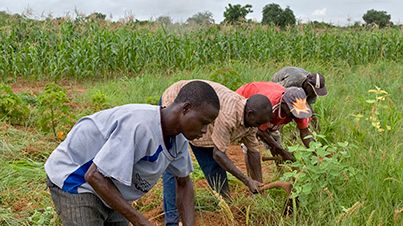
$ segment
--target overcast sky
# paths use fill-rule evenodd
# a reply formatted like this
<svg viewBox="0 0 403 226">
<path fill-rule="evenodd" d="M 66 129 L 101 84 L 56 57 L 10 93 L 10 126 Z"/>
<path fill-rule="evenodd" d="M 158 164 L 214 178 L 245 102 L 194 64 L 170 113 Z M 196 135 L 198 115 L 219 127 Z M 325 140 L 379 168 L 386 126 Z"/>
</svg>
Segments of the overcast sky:
<svg viewBox="0 0 403 226">
<path fill-rule="evenodd" d="M 278 4 L 283 8 L 289 6 L 294 12 L 296 18 L 303 21 L 314 20 L 329 22 L 334 24 L 343 25 L 357 21 L 362 21 L 362 15 L 369 9 L 383 10 L 389 13 L 393 22 L 401 24 L 403 21 L 403 0 L 263 0 L 240 0 L 236 1 L 216 0 L 80 0 L 0 0 L 0 11 L 5 11 L 11 13 L 22 13 L 30 9 L 32 16 L 39 19 L 50 14 L 54 17 L 63 16 L 67 14 L 71 15 L 75 15 L 75 10 L 83 14 L 89 14 L 93 12 L 100 12 L 106 14 L 108 19 L 116 20 L 131 15 L 140 20 L 145 20 L 154 19 L 160 16 L 170 16 L 176 22 L 184 22 L 189 17 L 198 12 L 205 11 L 211 11 L 217 24 L 223 20 L 223 13 L 228 3 L 235 4 L 251 4 L 254 12 L 249 14 L 246 18 L 261 21 L 263 7 L 267 4 L 274 2 Z"/>
</svg>

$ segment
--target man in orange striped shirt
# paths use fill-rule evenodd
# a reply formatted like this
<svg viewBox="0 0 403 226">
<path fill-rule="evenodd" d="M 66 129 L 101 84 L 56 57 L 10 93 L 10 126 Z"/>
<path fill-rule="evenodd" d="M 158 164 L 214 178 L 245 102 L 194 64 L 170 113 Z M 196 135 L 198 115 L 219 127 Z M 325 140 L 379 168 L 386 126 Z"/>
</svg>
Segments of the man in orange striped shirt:
<svg viewBox="0 0 403 226">
<path fill-rule="evenodd" d="M 229 196 L 229 190 L 226 172 L 227 171 L 243 182 L 249 189 L 253 193 L 257 193 L 262 183 L 261 161 L 258 149 L 259 143 L 256 137 L 257 127 L 271 120 L 272 108 L 270 101 L 266 96 L 258 94 L 247 98 L 243 97 L 235 92 L 220 84 L 209 81 L 204 81 L 211 85 L 218 95 L 220 102 L 220 111 L 218 116 L 214 122 L 208 126 L 207 131 L 200 139 L 190 141 L 191 147 L 196 158 L 210 186 L 225 196 Z M 175 181 L 172 175 L 167 172 L 163 175 L 164 191 L 164 199 L 165 221 L 166 225 L 177 225 L 179 221 L 175 201 Z M 244 143 L 247 148 L 246 159 L 249 177 L 243 174 L 228 157 L 225 152 L 230 144 L 239 141 Z M 166 106 L 172 103 L 181 88 L 193 80 L 182 80 L 171 85 L 162 95 L 162 106 Z"/>
</svg>

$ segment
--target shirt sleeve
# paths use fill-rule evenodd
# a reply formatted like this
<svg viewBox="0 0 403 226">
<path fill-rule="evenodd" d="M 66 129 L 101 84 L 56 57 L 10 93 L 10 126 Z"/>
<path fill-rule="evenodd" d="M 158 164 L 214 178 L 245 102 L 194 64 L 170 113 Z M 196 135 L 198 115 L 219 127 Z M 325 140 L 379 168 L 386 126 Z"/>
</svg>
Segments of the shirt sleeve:
<svg viewBox="0 0 403 226">
<path fill-rule="evenodd" d="M 214 128 L 212 133 L 211 138 L 214 144 L 220 151 L 225 152 L 230 144 L 231 140 L 231 132 L 235 127 L 236 119 L 229 116 L 223 113 L 221 113 L 217 118 L 214 124 Z"/>
<path fill-rule="evenodd" d="M 242 141 L 248 149 L 248 150 L 253 151 L 259 151 L 259 148 L 260 144 L 256 137 L 256 135 L 257 129 L 251 129 L 246 136 L 245 136 L 241 139 L 241 143 Z"/>
<path fill-rule="evenodd" d="M 168 171 L 175 176 L 180 177 L 185 177 L 189 175 L 193 170 L 192 160 L 191 159 L 188 148 L 188 141 L 184 140 L 180 148 L 181 150 L 179 154 L 175 160 L 171 162 L 169 166 L 167 168 Z"/>
<path fill-rule="evenodd" d="M 309 127 L 309 123 L 311 120 L 311 118 L 305 118 L 303 119 L 294 119 L 295 123 L 296 122 L 298 130 L 299 129 L 305 129 Z"/>
<path fill-rule="evenodd" d="M 132 123 L 121 121 L 117 123 L 116 127 L 100 150 L 96 155 L 92 162 L 97 166 L 100 173 L 107 177 L 112 178 L 128 186 L 130 186 L 132 182 L 132 177 L 134 161 L 135 151 L 137 149 L 135 145 L 135 131 L 139 129 L 140 125 L 134 125 L 134 127 Z M 142 153 L 135 153 L 137 154 L 142 156 Z M 145 138 L 146 136 L 144 133 L 143 135 Z M 147 131 L 141 131 L 145 133 Z"/>
</svg>

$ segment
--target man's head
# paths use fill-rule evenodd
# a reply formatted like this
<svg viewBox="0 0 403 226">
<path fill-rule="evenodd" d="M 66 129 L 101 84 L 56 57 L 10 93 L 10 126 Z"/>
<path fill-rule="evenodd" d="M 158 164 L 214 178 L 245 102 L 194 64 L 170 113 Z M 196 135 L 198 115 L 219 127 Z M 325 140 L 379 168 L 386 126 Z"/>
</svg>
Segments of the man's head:
<svg viewBox="0 0 403 226">
<path fill-rule="evenodd" d="M 306 99 L 307 97 L 304 90 L 302 88 L 296 87 L 288 87 L 290 88 L 286 88 L 285 92 L 283 95 L 281 105 L 281 111 L 288 117 L 293 117 L 302 119 L 303 118 L 308 118 L 312 116 L 312 111 Z"/>
<path fill-rule="evenodd" d="M 252 96 L 247 100 L 244 112 L 244 123 L 246 127 L 257 127 L 261 125 L 270 121 L 272 117 L 272 105 L 269 99 L 265 96 L 260 94 L 257 94 Z"/>
<path fill-rule="evenodd" d="M 306 95 L 310 98 L 317 96 L 326 96 L 327 94 L 327 90 L 325 84 L 325 79 L 322 74 L 316 73 L 310 73 L 305 81 L 302 85 L 302 87 L 306 93 Z"/>
<path fill-rule="evenodd" d="M 206 133 L 208 124 L 212 123 L 219 114 L 220 104 L 219 99 L 216 93 L 212 87 L 208 84 L 202 81 L 192 81 L 182 87 L 173 103 L 181 107 L 181 111 L 178 117 L 180 131 L 187 139 L 191 140 L 199 138 L 205 133 Z"/>
</svg>

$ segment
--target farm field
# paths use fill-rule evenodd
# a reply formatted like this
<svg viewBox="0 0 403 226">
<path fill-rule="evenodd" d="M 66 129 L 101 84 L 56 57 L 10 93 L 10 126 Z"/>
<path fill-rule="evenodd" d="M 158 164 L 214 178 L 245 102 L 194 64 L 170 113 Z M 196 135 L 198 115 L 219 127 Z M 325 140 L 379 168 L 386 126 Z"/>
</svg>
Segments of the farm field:
<svg viewBox="0 0 403 226">
<path fill-rule="evenodd" d="M 403 133 L 402 129 L 403 37 L 401 28 L 371 29 L 297 27 L 282 31 L 273 27 L 251 26 L 174 27 L 163 27 L 154 25 L 120 24 L 91 21 L 48 21 L 38 22 L 17 18 L 0 19 L 0 44 L 2 51 L 0 64 L 0 225 L 60 225 L 46 186 L 43 165 L 49 155 L 79 118 L 105 108 L 131 103 L 145 103 L 156 104 L 164 89 L 179 79 L 212 79 L 234 89 L 247 82 L 269 80 L 272 74 L 284 66 L 295 65 L 314 72 L 321 72 L 326 78 L 329 95 L 318 99 L 314 106 L 320 120 L 320 129 L 316 129 L 318 143 L 309 150 L 303 148 L 293 125 L 283 127 L 283 143 L 300 155 L 295 165 L 286 164 L 278 168 L 271 162 L 263 162 L 265 182 L 281 179 L 295 181 L 294 195 L 299 195 L 299 208 L 290 216 L 282 216 L 287 195 L 281 190 L 272 190 L 253 196 L 235 177 L 230 177 L 232 200 L 224 200 L 210 191 L 199 167 L 195 164 L 195 170 L 192 174 L 196 192 L 197 225 L 403 225 Z M 163 225 L 162 186 L 160 182 L 151 192 L 132 205 L 158 225 Z M 230 158 L 244 171 L 243 153 L 235 143 L 229 151 Z M 321 151 L 325 154 L 332 153 L 332 157 L 319 158 L 312 155 L 311 150 Z M 263 156 L 271 155 L 262 145 L 261 150 Z"/>
</svg>

